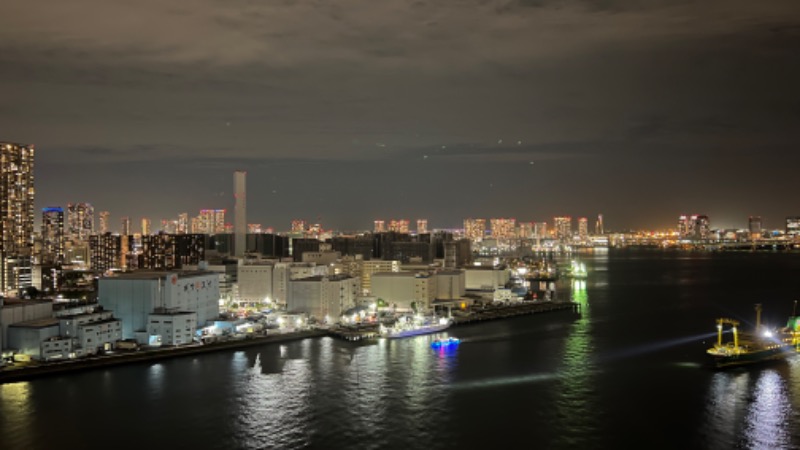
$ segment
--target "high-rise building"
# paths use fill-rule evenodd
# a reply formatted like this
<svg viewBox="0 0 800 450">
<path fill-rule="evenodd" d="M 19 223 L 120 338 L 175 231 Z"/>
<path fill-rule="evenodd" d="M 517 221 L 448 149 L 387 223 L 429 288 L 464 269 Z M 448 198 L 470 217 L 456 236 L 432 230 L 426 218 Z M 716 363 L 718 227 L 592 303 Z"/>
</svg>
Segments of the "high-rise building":
<svg viewBox="0 0 800 450">
<path fill-rule="evenodd" d="M 690 236 L 690 231 L 693 227 L 690 218 L 686 215 L 681 215 L 678 220 L 677 229 L 677 233 L 679 237 L 684 238 Z"/>
<path fill-rule="evenodd" d="M 214 234 L 220 234 L 225 233 L 225 209 L 202 209 L 198 218 L 198 223 L 197 230 L 193 230 L 193 233 Z"/>
<path fill-rule="evenodd" d="M 405 219 L 398 219 L 400 220 L 391 219 L 389 226 L 389 231 L 392 231 L 400 233 L 409 233 L 409 220 Z"/>
<path fill-rule="evenodd" d="M 234 233 L 235 237 L 234 244 L 234 255 L 240 257 L 244 257 L 246 248 L 246 235 L 247 231 L 246 208 L 246 171 L 235 171 L 234 176 L 234 197 L 235 201 L 234 212 Z"/>
<path fill-rule="evenodd" d="M 490 219 L 491 231 L 493 237 L 499 239 L 509 239 L 514 237 L 515 233 L 516 224 L 516 220 L 512 218 L 494 218 Z"/>
<path fill-rule="evenodd" d="M 520 222 L 518 228 L 518 237 L 522 239 L 531 239 L 533 236 L 533 222 Z"/>
<path fill-rule="evenodd" d="M 581 241 L 588 241 L 588 219 L 585 217 L 578 217 L 578 234 Z"/>
<path fill-rule="evenodd" d="M 692 232 L 692 237 L 696 239 L 708 239 L 710 236 L 710 221 L 708 216 L 704 215 L 693 215 L 692 218 L 693 225 Z"/>
<path fill-rule="evenodd" d="M 543 239 L 547 238 L 547 223 L 545 222 L 536 222 L 534 225 L 534 232 L 535 236 L 539 239 Z"/>
<path fill-rule="evenodd" d="M 786 217 L 785 226 L 785 230 L 786 234 L 793 237 L 800 236 L 800 217 L 796 216 Z"/>
<path fill-rule="evenodd" d="M 602 214 L 598 214 L 595 226 L 595 234 L 598 235 L 603 235 L 604 233 L 603 215 Z"/>
<path fill-rule="evenodd" d="M 177 232 L 179 234 L 184 234 L 189 233 L 189 222 L 188 213 L 182 213 L 178 215 Z"/>
<path fill-rule="evenodd" d="M 60 207 L 47 207 L 42 209 L 42 220 L 41 231 L 43 244 L 42 255 L 42 262 L 61 264 L 64 260 L 64 210 Z"/>
<path fill-rule="evenodd" d="M 319 238 L 323 231 L 321 224 L 317 223 L 314 224 L 309 226 L 308 231 L 308 237 L 315 238 Z"/>
<path fill-rule="evenodd" d="M 89 242 L 90 260 L 90 265 L 91 269 L 97 272 L 105 272 L 111 270 L 120 270 L 125 268 L 127 253 L 132 246 L 133 236 L 114 234 L 109 232 L 102 234 L 97 234 L 90 236 Z"/>
<path fill-rule="evenodd" d="M 484 238 L 486 230 L 486 223 L 485 219 L 465 219 L 464 224 L 464 231 L 465 237 L 475 242 L 479 242 Z"/>
<path fill-rule="evenodd" d="M 291 232 L 293 233 L 297 233 L 304 234 L 306 230 L 306 223 L 304 220 L 296 219 L 292 221 L 291 226 Z"/>
<path fill-rule="evenodd" d="M 161 234 L 142 236 L 142 250 L 139 256 L 138 267 L 148 269 L 179 269 L 186 265 L 197 265 L 204 259 L 207 237 L 203 234 Z"/>
<path fill-rule="evenodd" d="M 561 240 L 572 239 L 572 221 L 571 217 L 567 216 L 563 216 L 561 217 L 554 217 L 554 225 L 556 237 Z"/>
<path fill-rule="evenodd" d="M 418 219 L 417 222 L 417 234 L 424 234 L 428 232 L 428 223 L 427 219 Z"/>
<path fill-rule="evenodd" d="M 762 220 L 760 216 L 750 216 L 748 223 L 749 234 L 751 239 L 757 239 L 761 237 L 762 231 Z"/>
<path fill-rule="evenodd" d="M 131 221 L 129 217 L 123 217 L 121 220 L 121 234 L 124 235 L 131 235 Z"/>
<path fill-rule="evenodd" d="M 69 230 L 69 238 L 78 241 L 87 242 L 90 235 L 94 233 L 94 209 L 92 205 L 88 203 L 69 203 L 67 206 Z"/>
<path fill-rule="evenodd" d="M 33 249 L 34 215 L 34 146 L 4 142 L 0 142 L 0 292 L 4 293 L 18 290 L 31 285 L 31 260 Z"/>
<path fill-rule="evenodd" d="M 150 235 L 151 233 L 151 222 L 149 218 L 143 217 L 141 220 L 141 232 L 142 236 Z"/>
<path fill-rule="evenodd" d="M 110 213 L 107 211 L 100 211 L 99 214 L 99 233 L 104 234 L 110 231 L 109 228 L 109 221 Z"/>
<path fill-rule="evenodd" d="M 377 233 L 381 233 L 386 231 L 385 226 L 385 222 L 382 220 L 375 220 L 374 223 L 374 232 Z"/>
</svg>

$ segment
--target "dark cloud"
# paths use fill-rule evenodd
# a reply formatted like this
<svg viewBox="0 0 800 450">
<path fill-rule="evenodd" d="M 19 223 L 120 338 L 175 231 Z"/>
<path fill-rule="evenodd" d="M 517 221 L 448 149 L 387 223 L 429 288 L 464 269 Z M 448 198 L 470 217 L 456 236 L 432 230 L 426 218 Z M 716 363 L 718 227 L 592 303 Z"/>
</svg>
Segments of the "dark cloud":
<svg viewBox="0 0 800 450">
<path fill-rule="evenodd" d="M 355 192 L 334 186 L 363 178 L 362 172 L 384 174 L 381 179 L 407 183 L 404 192 L 416 199 L 427 198 L 425 189 L 443 190 L 441 186 L 425 186 L 385 173 L 391 167 L 439 172 L 428 174 L 464 188 L 470 176 L 515 180 L 501 174 L 513 171 L 528 183 L 531 162 L 536 162 L 536 182 L 548 180 L 554 185 L 518 185 L 516 190 L 554 188 L 547 202 L 529 206 L 510 200 L 510 191 L 493 197 L 499 188 L 450 192 L 470 216 L 494 209 L 496 214 L 543 219 L 566 210 L 599 209 L 604 200 L 568 194 L 555 186 L 567 180 L 594 193 L 599 182 L 608 195 L 638 204 L 657 200 L 665 212 L 624 208 L 624 202 L 610 202 L 606 214 L 632 226 L 660 224 L 685 202 L 700 210 L 728 202 L 727 192 L 737 192 L 740 156 L 757 153 L 772 158 L 795 159 L 790 148 L 799 140 L 800 6 L 795 0 L 753 1 L 505 0 L 470 0 L 443 2 L 362 0 L 269 2 L 199 0 L 190 6 L 173 0 L 129 2 L 78 0 L 70 2 L 7 2 L 0 20 L 0 74 L 2 139 L 36 143 L 40 166 L 50 177 L 37 177 L 39 199 L 50 204 L 68 192 L 54 167 L 101 167 L 112 174 L 148 164 L 175 171 L 160 178 L 160 192 L 176 192 L 175 199 L 161 194 L 149 207 L 167 214 L 193 202 L 177 193 L 196 178 L 244 164 L 266 180 L 278 169 L 342 199 Z M 751 198 L 738 194 L 749 209 L 769 208 L 775 215 L 795 213 L 797 206 L 783 196 Z M 430 219 L 455 226 L 464 211 L 417 201 L 412 206 L 442 215 Z M 678 191 L 672 184 L 674 172 L 698 177 L 706 195 Z M 764 190 L 777 190 L 790 171 L 754 161 L 754 169 L 778 171 L 761 182 Z M 309 190 L 283 185 L 277 194 L 302 203 Z M 372 211 L 361 211 L 347 202 L 332 202 L 367 225 Z M 80 199 L 101 202 L 111 191 L 91 192 L 72 182 Z M 296 211 L 284 203 L 273 226 L 281 228 Z M 133 206 L 138 191 L 121 188 L 112 194 Z M 718 166 L 727 151 L 737 161 L 729 170 Z M 227 190 L 227 173 L 209 193 Z M 609 175 L 601 182 L 593 174 L 601 168 Z M 323 175 L 324 169 L 336 170 L 339 177 Z M 402 195 L 390 203 L 399 209 Z"/>
</svg>

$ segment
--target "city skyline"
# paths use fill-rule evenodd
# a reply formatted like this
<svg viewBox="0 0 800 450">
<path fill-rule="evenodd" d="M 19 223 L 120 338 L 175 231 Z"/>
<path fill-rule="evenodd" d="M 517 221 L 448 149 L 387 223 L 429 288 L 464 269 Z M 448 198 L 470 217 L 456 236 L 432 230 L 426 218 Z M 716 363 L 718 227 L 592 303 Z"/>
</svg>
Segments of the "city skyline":
<svg viewBox="0 0 800 450">
<path fill-rule="evenodd" d="M 677 214 L 706 214 L 722 228 L 746 228 L 749 215 L 761 216 L 766 228 L 778 228 L 785 217 L 797 215 L 800 207 L 791 197 L 798 137 L 796 105 L 800 69 L 797 3 L 789 0 L 766 1 L 653 2 L 645 6 L 626 1 L 509 2 L 491 1 L 472 4 L 346 2 L 323 6 L 303 1 L 282 5 L 200 2 L 190 10 L 170 1 L 131 6 L 84 0 L 68 5 L 15 3 L 6 10 L 0 58 L 11 69 L 0 74 L 0 90 L 8 104 L 0 110 L 6 141 L 37 146 L 37 209 L 83 201 L 111 214 L 112 229 L 121 217 L 160 219 L 206 208 L 234 209 L 230 172 L 248 170 L 248 221 L 280 230 L 297 217 L 338 229 L 368 229 L 375 218 L 425 217 L 431 228 L 455 228 L 466 217 L 515 217 L 521 221 L 539 221 L 558 216 L 606 216 L 606 229 L 673 228 Z"/>
</svg>

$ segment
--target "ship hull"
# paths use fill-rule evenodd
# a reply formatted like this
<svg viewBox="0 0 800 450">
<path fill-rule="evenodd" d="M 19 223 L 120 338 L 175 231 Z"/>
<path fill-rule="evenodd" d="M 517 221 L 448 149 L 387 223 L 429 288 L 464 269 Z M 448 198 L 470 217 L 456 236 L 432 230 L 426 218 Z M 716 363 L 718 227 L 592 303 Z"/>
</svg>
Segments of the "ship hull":
<svg viewBox="0 0 800 450">
<path fill-rule="evenodd" d="M 774 348 L 729 355 L 711 355 L 715 368 L 722 368 L 749 365 L 784 359 L 791 355 L 796 353 L 794 346 L 789 345 Z"/>
<path fill-rule="evenodd" d="M 439 324 L 435 325 L 423 326 L 417 328 L 395 332 L 387 333 L 385 337 L 391 339 L 410 337 L 421 335 L 434 333 L 445 330 L 450 327 L 450 323 L 445 324 Z"/>
</svg>

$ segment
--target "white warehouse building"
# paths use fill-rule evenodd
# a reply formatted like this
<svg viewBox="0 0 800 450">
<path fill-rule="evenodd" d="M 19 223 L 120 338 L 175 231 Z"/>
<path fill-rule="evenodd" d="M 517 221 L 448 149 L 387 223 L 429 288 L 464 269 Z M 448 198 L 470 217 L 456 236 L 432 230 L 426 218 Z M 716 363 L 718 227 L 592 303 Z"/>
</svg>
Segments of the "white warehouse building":
<svg viewBox="0 0 800 450">
<path fill-rule="evenodd" d="M 373 296 L 381 299 L 400 310 L 413 310 L 415 305 L 418 311 L 425 312 L 431 309 L 437 294 L 436 277 L 426 273 L 402 272 L 384 272 L 373 274 L 371 282 Z"/>
<path fill-rule="evenodd" d="M 115 316 L 122 321 L 122 333 L 124 339 L 136 338 L 140 343 L 146 340 L 149 321 L 149 315 L 166 311 L 196 312 L 196 327 L 202 327 L 219 316 L 219 278 L 216 273 L 205 271 L 174 271 L 170 272 L 138 271 L 100 279 L 98 289 L 98 302 L 102 307 L 113 311 Z"/>
<path fill-rule="evenodd" d="M 288 311 L 305 313 L 319 321 L 329 323 L 338 322 L 344 311 L 353 307 L 360 292 L 360 278 L 346 275 L 336 275 L 332 276 L 315 276 L 289 281 L 289 296 L 287 304 Z"/>
</svg>

